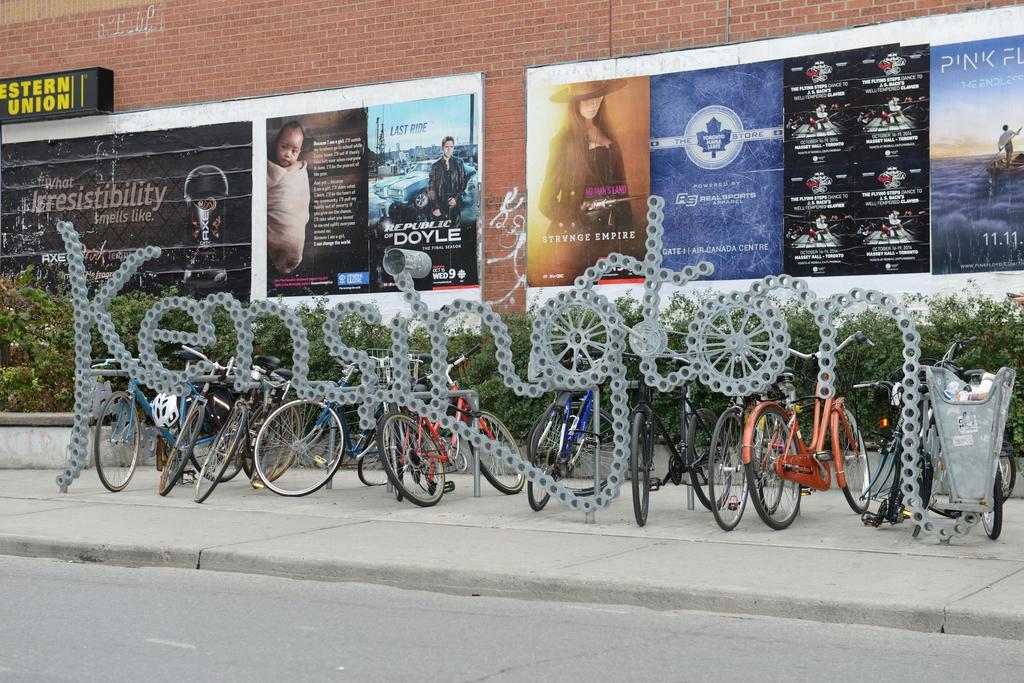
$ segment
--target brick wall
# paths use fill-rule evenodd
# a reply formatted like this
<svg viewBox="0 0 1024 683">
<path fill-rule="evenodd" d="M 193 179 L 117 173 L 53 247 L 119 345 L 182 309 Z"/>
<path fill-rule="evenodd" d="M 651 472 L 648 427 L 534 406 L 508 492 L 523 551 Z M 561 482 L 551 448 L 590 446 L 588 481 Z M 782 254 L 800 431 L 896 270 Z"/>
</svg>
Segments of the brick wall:
<svg viewBox="0 0 1024 683">
<path fill-rule="evenodd" d="M 167 0 L 142 4 L 134 0 L 59 3 L 47 14 L 43 0 L 36 0 L 35 21 L 0 23 L 0 78 L 101 65 L 116 72 L 115 100 L 118 111 L 478 71 L 485 72 L 486 189 L 484 222 L 494 215 L 507 189 L 525 187 L 525 68 L 549 63 L 624 56 L 850 27 L 857 25 L 1012 4 L 1022 0 L 974 1 L 954 0 L 699 0 L 687 3 L 680 0 L 448 0 Z M 485 299 L 500 298 L 512 284 L 511 266 L 484 267 Z M 501 246 L 485 243 L 485 257 L 500 255 Z M 69 6 L 85 10 L 102 9 L 69 14 Z"/>
</svg>

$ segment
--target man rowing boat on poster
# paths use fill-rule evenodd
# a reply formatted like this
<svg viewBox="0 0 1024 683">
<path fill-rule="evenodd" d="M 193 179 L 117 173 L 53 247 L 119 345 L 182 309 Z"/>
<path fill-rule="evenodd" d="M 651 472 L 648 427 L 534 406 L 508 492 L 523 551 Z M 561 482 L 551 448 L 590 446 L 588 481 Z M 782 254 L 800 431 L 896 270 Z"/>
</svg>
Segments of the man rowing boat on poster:
<svg viewBox="0 0 1024 683">
<path fill-rule="evenodd" d="M 1008 169 L 1012 161 L 1013 148 L 1012 139 L 1021 132 L 1021 127 L 1016 131 L 1010 131 L 1008 125 L 1004 124 L 1002 128 L 1002 133 L 998 140 L 999 150 L 1001 151 L 1005 150 L 1006 166 Z"/>
</svg>

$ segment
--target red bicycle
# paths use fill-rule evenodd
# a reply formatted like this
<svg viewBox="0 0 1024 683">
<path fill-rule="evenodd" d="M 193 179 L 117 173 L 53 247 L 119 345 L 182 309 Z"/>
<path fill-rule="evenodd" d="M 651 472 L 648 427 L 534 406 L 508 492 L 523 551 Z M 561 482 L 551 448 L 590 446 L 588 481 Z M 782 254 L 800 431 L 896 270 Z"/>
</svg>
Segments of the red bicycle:
<svg viewBox="0 0 1024 683">
<path fill-rule="evenodd" d="M 444 493 L 454 489 L 454 482 L 446 482 L 446 473 L 469 471 L 474 447 L 439 424 L 424 417 L 404 411 L 393 411 L 382 418 L 377 429 L 379 455 L 383 468 L 399 499 L 406 498 L 420 506 L 431 506 L 440 501 Z M 486 411 L 474 411 L 462 396 L 452 400 L 451 408 L 457 420 L 470 424 L 475 420 L 479 431 L 488 438 L 504 445 L 522 458 L 517 440 L 498 417 Z M 480 452 L 480 473 L 500 492 L 510 495 L 522 491 L 526 477 L 499 457 Z M 451 377 L 451 372 L 481 350 L 479 345 L 449 361 L 446 374 L 449 388 L 455 392 L 460 388 Z"/>
</svg>

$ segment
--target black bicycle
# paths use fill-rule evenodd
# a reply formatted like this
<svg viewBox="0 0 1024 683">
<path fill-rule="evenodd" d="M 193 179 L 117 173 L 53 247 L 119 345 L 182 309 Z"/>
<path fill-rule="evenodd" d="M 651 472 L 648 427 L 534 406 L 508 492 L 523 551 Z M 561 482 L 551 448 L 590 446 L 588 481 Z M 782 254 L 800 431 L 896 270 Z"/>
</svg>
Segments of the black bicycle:
<svg viewBox="0 0 1024 683">
<path fill-rule="evenodd" d="M 708 454 L 717 417 L 712 410 L 693 407 L 689 383 L 683 385 L 679 391 L 659 396 L 642 376 L 629 386 L 638 390 L 637 401 L 630 416 L 631 432 L 631 477 L 635 518 L 639 527 L 646 524 L 649 510 L 650 492 L 656 491 L 669 482 L 680 486 L 684 476 L 703 506 L 710 509 L 710 503 L 706 495 Z M 681 441 L 675 442 L 651 401 L 672 401 L 677 403 Z M 654 445 L 659 435 L 669 451 L 668 469 L 664 477 L 651 477 L 654 466 Z M 679 356 L 667 359 L 681 366 L 689 361 Z M 625 360 L 640 361 L 639 356 L 624 354 Z"/>
</svg>

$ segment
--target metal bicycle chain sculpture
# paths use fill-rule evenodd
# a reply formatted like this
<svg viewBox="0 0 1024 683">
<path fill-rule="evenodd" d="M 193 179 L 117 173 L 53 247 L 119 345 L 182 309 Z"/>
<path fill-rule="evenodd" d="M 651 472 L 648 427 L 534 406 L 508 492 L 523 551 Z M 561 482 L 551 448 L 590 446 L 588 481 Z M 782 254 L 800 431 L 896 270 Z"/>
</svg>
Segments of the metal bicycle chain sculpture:
<svg viewBox="0 0 1024 683">
<path fill-rule="evenodd" d="M 157 357 L 156 341 L 202 346 L 214 343 L 213 309 L 223 306 L 228 312 L 237 336 L 235 368 L 231 376 L 237 392 L 250 387 L 254 319 L 267 315 L 281 317 L 293 341 L 293 385 L 300 397 L 357 406 L 363 429 L 373 427 L 373 404 L 391 402 L 442 424 L 488 455 L 496 456 L 570 508 L 590 514 L 617 498 L 630 456 L 626 372 L 622 357 L 626 344 L 641 358 L 640 369 L 651 386 L 665 392 L 693 379 L 733 398 L 760 392 L 774 383 L 786 365 L 789 339 L 785 318 L 766 295 L 776 291 L 787 292 L 809 308 L 820 331 L 819 397 L 833 395 L 836 341 L 835 317 L 854 304 L 875 307 L 895 319 L 904 341 L 903 471 L 905 500 L 914 521 L 915 535 L 922 530 L 945 540 L 966 533 L 981 517 L 973 512 L 954 520 L 932 518 L 918 488 L 921 421 L 920 403 L 920 338 L 913 319 L 895 297 L 881 292 L 856 289 L 821 301 L 803 281 L 786 275 L 765 277 L 743 292 L 724 293 L 705 302 L 690 324 L 683 349 L 670 349 L 667 330 L 657 321 L 664 283 L 680 286 L 714 271 L 707 262 L 677 272 L 662 267 L 663 199 L 653 195 L 649 200 L 646 257 L 642 260 L 614 253 L 596 263 L 575 281 L 574 289 L 559 294 L 542 307 L 532 329 L 528 380 L 521 379 L 513 365 L 510 334 L 501 318 L 487 304 L 460 300 L 431 312 L 413 287 L 413 279 L 431 266 L 426 254 L 392 249 L 384 260 L 413 316 L 428 329 L 431 347 L 431 387 L 429 402 L 414 398 L 409 363 L 396 361 L 394 381 L 389 387 L 378 384 L 375 362 L 365 352 L 346 346 L 338 330 L 343 317 L 354 313 L 373 325 L 383 319 L 377 307 L 362 303 L 336 303 L 323 326 L 329 353 L 342 363 L 356 363 L 361 373 L 362 383 L 350 387 L 308 379 L 309 343 L 305 328 L 293 310 L 275 301 L 257 301 L 245 306 L 224 292 L 198 300 L 171 296 L 160 301 L 145 314 L 138 337 L 139 359 L 134 359 L 120 339 L 107 309 L 112 299 L 144 262 L 157 257 L 161 250 L 150 246 L 133 252 L 90 302 L 88 297 L 82 245 L 72 223 L 57 224 L 66 247 L 74 312 L 76 368 L 74 420 L 67 467 L 56 479 L 64 493 L 86 464 L 93 386 L 90 374 L 91 329 L 94 325 L 123 370 L 154 390 L 184 395 L 186 381 L 214 370 L 199 363 L 188 372 L 168 370 Z M 467 424 L 448 415 L 445 376 L 447 352 L 446 321 L 461 314 L 475 314 L 494 339 L 499 371 L 505 385 L 521 397 L 535 397 L 558 390 L 582 390 L 607 384 L 612 416 L 612 456 L 605 484 L 582 496 Z M 626 270 L 644 277 L 643 321 L 629 329 L 611 301 L 593 290 L 603 275 L 613 270 Z M 410 319 L 397 315 L 390 323 L 392 360 L 408 358 Z M 185 311 L 197 326 L 194 332 L 161 329 L 160 321 L 174 309 Z M 685 356 L 690 362 L 667 376 L 658 372 L 658 358 Z"/>
</svg>

